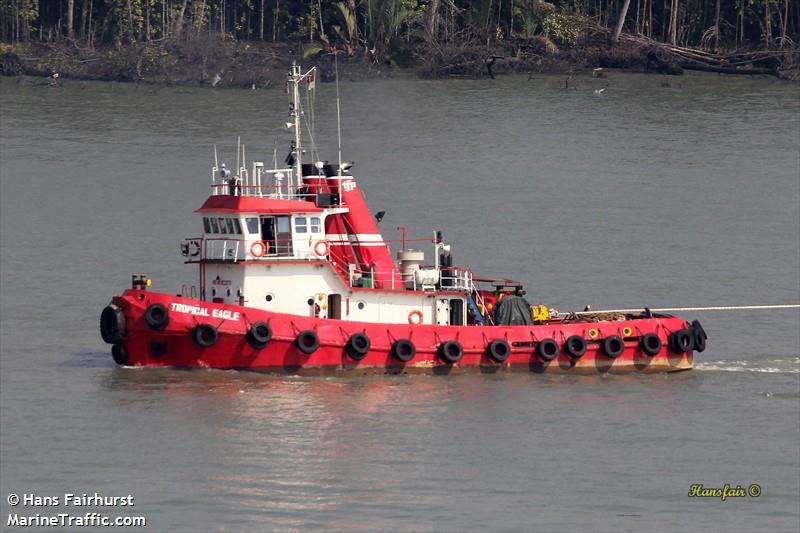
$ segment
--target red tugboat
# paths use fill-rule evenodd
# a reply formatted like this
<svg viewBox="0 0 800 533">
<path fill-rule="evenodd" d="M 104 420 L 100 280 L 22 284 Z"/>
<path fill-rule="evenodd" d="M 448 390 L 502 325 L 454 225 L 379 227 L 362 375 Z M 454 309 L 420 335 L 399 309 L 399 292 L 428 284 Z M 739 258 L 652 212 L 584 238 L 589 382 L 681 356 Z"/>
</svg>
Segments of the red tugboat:
<svg viewBox="0 0 800 533">
<path fill-rule="evenodd" d="M 519 282 L 478 278 L 468 269 L 453 265 L 451 251 L 438 231 L 432 239 L 432 264 L 425 265 L 425 252 L 406 248 L 405 235 L 396 263 L 350 171 L 350 164 L 303 163 L 301 89 L 313 90 L 314 69 L 304 73 L 294 65 L 287 81 L 294 139 L 285 167 L 267 170 L 262 162 L 238 168 L 235 177 L 223 165 L 212 169 L 212 193 L 198 211 L 204 235 L 186 240 L 181 247 L 187 263 L 199 266 L 199 286 L 184 287 L 180 296 L 147 290 L 151 282 L 142 275 L 133 276 L 133 286 L 102 310 L 100 327 L 103 340 L 112 345 L 113 360 L 122 365 L 248 369 L 272 372 L 339 374 L 521 370 L 538 372 L 677 371 L 693 368 L 693 351 L 704 351 L 707 337 L 699 322 L 646 310 L 636 313 L 600 312 L 560 313 L 543 305 L 530 306 Z"/>
</svg>

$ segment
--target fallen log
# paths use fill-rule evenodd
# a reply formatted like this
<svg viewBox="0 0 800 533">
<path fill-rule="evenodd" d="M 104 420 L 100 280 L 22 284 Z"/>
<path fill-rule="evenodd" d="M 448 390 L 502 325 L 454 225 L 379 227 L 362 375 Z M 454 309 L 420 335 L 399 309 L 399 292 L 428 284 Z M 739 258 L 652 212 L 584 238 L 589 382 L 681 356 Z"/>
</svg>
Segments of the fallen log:
<svg viewBox="0 0 800 533">
<path fill-rule="evenodd" d="M 781 77 L 778 72 L 778 69 L 773 68 L 751 67 L 727 66 L 728 67 L 709 65 L 692 62 L 685 62 L 680 64 L 684 70 L 689 70 L 727 74 L 738 74 L 751 75 L 772 76 Z"/>
</svg>

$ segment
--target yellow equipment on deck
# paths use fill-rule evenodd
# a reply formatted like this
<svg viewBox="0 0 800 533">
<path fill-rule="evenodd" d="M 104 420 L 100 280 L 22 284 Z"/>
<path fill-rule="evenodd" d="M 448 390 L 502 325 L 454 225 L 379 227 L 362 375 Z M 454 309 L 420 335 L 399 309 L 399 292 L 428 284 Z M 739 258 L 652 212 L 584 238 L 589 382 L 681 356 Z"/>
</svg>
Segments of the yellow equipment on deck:
<svg viewBox="0 0 800 533">
<path fill-rule="evenodd" d="M 532 316 L 534 322 L 544 322 L 550 320 L 550 313 L 548 307 L 542 304 L 531 306 Z"/>
</svg>

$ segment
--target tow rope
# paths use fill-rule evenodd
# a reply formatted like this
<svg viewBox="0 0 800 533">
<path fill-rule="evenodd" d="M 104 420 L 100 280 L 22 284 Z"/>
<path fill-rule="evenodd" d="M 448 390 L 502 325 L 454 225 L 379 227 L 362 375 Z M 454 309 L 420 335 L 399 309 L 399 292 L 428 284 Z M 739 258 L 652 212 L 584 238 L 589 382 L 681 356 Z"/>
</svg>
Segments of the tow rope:
<svg viewBox="0 0 800 533">
<path fill-rule="evenodd" d="M 714 306 L 692 307 L 658 308 L 648 308 L 652 312 L 672 312 L 695 311 L 728 311 L 751 310 L 765 310 L 788 309 L 800 309 L 800 304 L 776 304 L 772 305 L 751 305 L 729 306 Z M 635 309 L 590 310 L 575 312 L 572 314 L 579 315 L 588 315 L 600 313 L 631 313 L 640 312 L 648 310 L 647 308 L 637 308 Z"/>
</svg>

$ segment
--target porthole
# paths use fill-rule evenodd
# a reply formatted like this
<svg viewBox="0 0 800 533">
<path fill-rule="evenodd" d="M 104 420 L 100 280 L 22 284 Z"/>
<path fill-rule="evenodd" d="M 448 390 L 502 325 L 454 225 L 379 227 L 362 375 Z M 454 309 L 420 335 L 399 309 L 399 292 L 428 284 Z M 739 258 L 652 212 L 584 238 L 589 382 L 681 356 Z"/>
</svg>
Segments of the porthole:
<svg viewBox="0 0 800 533">
<path fill-rule="evenodd" d="M 265 300 L 268 302 L 271 302 L 273 300 L 274 296 L 272 294 L 268 294 L 265 296 Z"/>
<path fill-rule="evenodd" d="M 357 306 L 359 310 L 363 310 L 364 309 L 366 304 L 363 302 L 358 302 Z"/>
<path fill-rule="evenodd" d="M 314 300 L 313 298 L 309 298 L 307 301 L 307 304 L 310 306 L 314 305 Z"/>
</svg>

